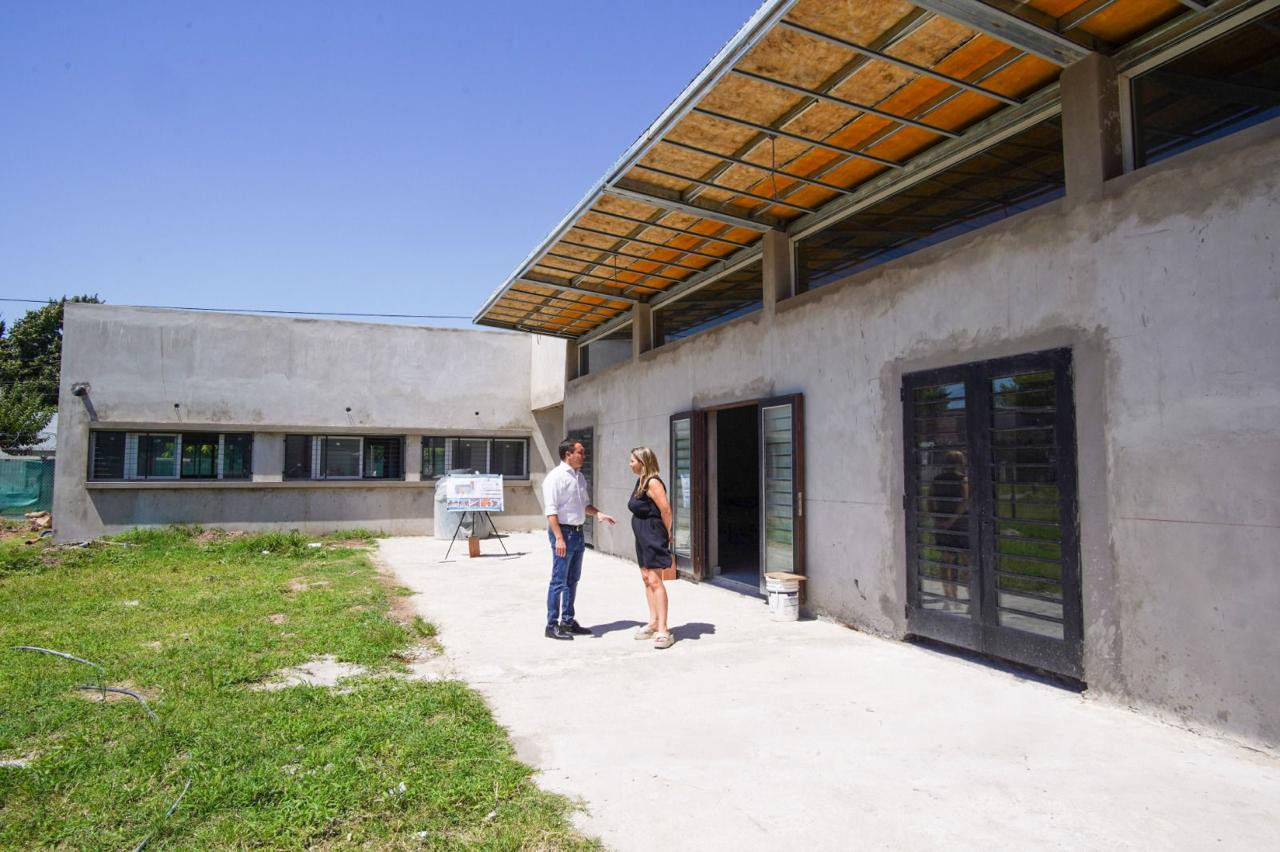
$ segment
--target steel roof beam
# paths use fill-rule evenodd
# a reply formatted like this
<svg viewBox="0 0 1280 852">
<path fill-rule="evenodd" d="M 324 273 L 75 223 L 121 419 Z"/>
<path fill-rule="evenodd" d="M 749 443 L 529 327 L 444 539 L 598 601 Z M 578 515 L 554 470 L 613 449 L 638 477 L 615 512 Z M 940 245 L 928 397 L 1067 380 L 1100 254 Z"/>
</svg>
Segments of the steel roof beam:
<svg viewBox="0 0 1280 852">
<path fill-rule="evenodd" d="M 1115 4 L 1119 0 L 1090 0 L 1084 3 L 1057 19 L 1056 26 L 1061 31 L 1068 31 L 1080 25 L 1095 15 Z"/>
<path fill-rule="evenodd" d="M 624 252 L 573 241 L 563 237 L 557 245 L 570 247 L 601 254 L 614 255 L 632 260 L 638 260 L 662 266 L 667 266 L 694 272 L 702 271 L 705 267 L 699 267 L 682 264 L 672 260 L 664 260 L 642 255 L 629 254 Z M 680 252 L 679 248 L 670 250 L 674 252 Z"/>
<path fill-rule="evenodd" d="M 606 211 L 594 208 L 585 212 L 635 223 L 648 227 L 666 230 L 694 238 L 716 242 L 740 248 L 748 248 L 751 244 L 708 235 L 693 231 L 685 230 L 678 227 L 610 211 Z M 672 211 L 663 211 L 666 216 Z M 670 141 L 664 139 L 659 141 L 666 143 Z"/>
<path fill-rule="evenodd" d="M 698 251 L 694 249 L 680 248 L 659 242 L 632 236 L 623 235 L 579 225 L 575 225 L 573 229 L 586 233 L 608 237 L 618 240 L 632 242 L 701 257 L 716 261 L 722 261 L 732 255 L 717 255 Z"/>
<path fill-rule="evenodd" d="M 695 108 L 693 112 L 725 122 L 737 125 L 811 146 L 856 158 L 863 159 L 891 168 L 901 168 L 901 164 L 856 150 L 843 147 L 744 119 L 703 108 Z"/>
<path fill-rule="evenodd" d="M 914 4 L 961 23 L 1061 67 L 1066 67 L 1086 57 L 1091 50 L 1059 32 L 1032 22 L 1023 17 L 979 0 L 911 0 Z"/>
<path fill-rule="evenodd" d="M 570 286 L 559 280 L 541 280 L 530 275 L 532 270 L 513 283 L 522 283 L 548 287 L 561 287 Z M 648 290 L 656 293 L 663 292 L 663 288 L 637 283 L 615 282 L 612 286 L 623 288 L 634 288 Z M 597 291 L 590 291 L 589 295 L 603 295 Z M 545 278 L 545 273 L 534 273 Z M 564 270 L 555 270 L 559 272 L 567 272 Z"/>
<path fill-rule="evenodd" d="M 813 38 L 904 68 L 954 86 L 991 98 L 1009 105 L 1016 105 L 1023 103 L 1021 99 L 998 92 L 894 56 L 883 51 L 864 46 L 787 20 L 782 20 L 780 26 L 805 34 Z M 927 8 L 927 3 L 916 4 Z"/>
<path fill-rule="evenodd" d="M 516 285 L 523 283 L 544 287 L 551 287 L 578 294 L 604 298 L 631 304 L 637 304 L 640 300 L 633 297 L 617 294 L 608 293 L 567 285 L 539 282 L 531 279 L 527 280 L 517 280 Z M 541 294 L 527 293 L 527 295 L 541 296 Z M 515 291 L 513 286 L 513 292 L 527 292 L 525 291 Z"/>
<path fill-rule="evenodd" d="M 765 232 L 776 226 L 777 221 L 763 221 L 713 210 L 675 198 L 668 197 L 664 194 L 665 190 L 657 187 L 650 187 L 632 179 L 621 177 L 619 181 L 607 187 L 604 191 L 615 196 L 665 209 L 683 212 L 703 218 L 710 219 L 741 228 Z M 622 181 L 628 182 L 623 186 Z"/>
<path fill-rule="evenodd" d="M 721 191 L 769 204 L 775 204 L 793 209 L 803 213 L 812 212 L 812 208 L 780 200 L 776 200 L 768 196 L 759 195 L 748 191 L 656 168 L 638 163 L 633 167 L 674 179 L 682 180 L 714 190 Z"/>
<path fill-rule="evenodd" d="M 546 266 L 545 268 L 553 271 L 575 276 L 578 279 L 592 279 L 607 282 L 606 286 L 624 287 L 642 287 L 659 293 L 662 288 L 657 288 L 637 282 L 628 282 L 620 280 L 615 277 L 604 276 L 572 270 L 563 269 L 552 266 Z M 675 283 L 681 282 L 687 279 L 665 279 Z M 644 276 L 645 273 L 632 272 L 631 274 Z M 651 276 L 658 278 L 665 278 L 665 276 Z M 561 286 L 547 284 L 543 286 Z"/>
<path fill-rule="evenodd" d="M 684 280 L 683 278 L 667 276 L 656 273 L 643 271 L 628 267 L 617 267 L 603 261 L 597 261 L 551 252 L 547 252 L 544 256 L 559 260 L 582 264 L 589 267 L 604 268 L 616 273 L 631 273 L 676 282 Z M 564 270 L 575 275 L 586 274 L 581 271 L 575 270 Z"/>
<path fill-rule="evenodd" d="M 820 101 L 876 116 L 901 124 L 907 125 L 939 135 L 951 138 L 959 137 L 960 133 L 871 106 L 796 85 L 753 72 L 735 68 L 733 73 L 744 78 L 765 84 Z"/>
<path fill-rule="evenodd" d="M 566 310 L 575 311 L 584 315 L 610 318 L 619 311 L 629 310 L 629 308 L 615 308 L 574 301 L 566 297 L 556 296 L 543 296 L 512 288 L 507 295 L 520 294 L 540 301 L 525 301 L 517 299 L 513 300 L 515 304 L 520 309 L 531 309 L 525 314 L 526 318 L 541 309 L 547 308 L 561 311 Z M 518 313 L 517 307 L 505 306 L 500 303 L 496 308 Z"/>
<path fill-rule="evenodd" d="M 727 162 L 765 172 L 766 174 L 840 193 L 849 193 L 853 191 L 849 188 L 804 177 L 732 156 L 719 153 L 669 139 L 663 139 L 663 143 L 695 153 L 718 158 Z M 769 203 L 774 199 L 770 198 Z"/>
</svg>

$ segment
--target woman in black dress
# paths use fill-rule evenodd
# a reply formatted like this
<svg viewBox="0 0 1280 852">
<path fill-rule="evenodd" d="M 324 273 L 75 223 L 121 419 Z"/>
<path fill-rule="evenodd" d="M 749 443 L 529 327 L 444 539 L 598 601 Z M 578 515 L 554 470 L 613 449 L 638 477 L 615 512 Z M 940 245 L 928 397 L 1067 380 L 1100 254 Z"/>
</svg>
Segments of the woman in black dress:
<svg viewBox="0 0 1280 852">
<path fill-rule="evenodd" d="M 668 599 L 663 579 L 663 571 L 674 565 L 671 552 L 672 532 L 672 512 L 665 487 L 658 475 L 657 457 L 649 447 L 636 447 L 630 454 L 630 470 L 639 476 L 628 506 L 633 515 L 632 528 L 649 610 L 649 622 L 635 631 L 636 640 L 654 639 L 654 648 L 663 649 L 670 647 L 674 640 L 667 625 Z"/>
</svg>

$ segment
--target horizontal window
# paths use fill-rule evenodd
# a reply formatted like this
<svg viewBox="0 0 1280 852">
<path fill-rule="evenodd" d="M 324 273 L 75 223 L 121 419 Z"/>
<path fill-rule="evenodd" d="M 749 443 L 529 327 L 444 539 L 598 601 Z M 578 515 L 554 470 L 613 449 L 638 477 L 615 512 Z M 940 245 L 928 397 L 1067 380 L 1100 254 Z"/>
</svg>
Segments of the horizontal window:
<svg viewBox="0 0 1280 852">
<path fill-rule="evenodd" d="M 288 480 L 309 479 L 322 480 L 403 479 L 403 436 L 305 435 L 285 435 L 285 448 L 283 477 Z"/>
<path fill-rule="evenodd" d="M 1153 70 L 1135 77 L 1132 82 L 1132 107 L 1135 166 L 1146 165 L 1280 115 L 1280 10 L 1236 29 Z"/>
<path fill-rule="evenodd" d="M 853 274 L 978 229 L 1062 196 L 1064 189 L 1061 123 L 1056 117 L 1022 131 L 984 151 L 897 192 L 795 243 L 797 291 L 811 290 L 841 280 Z"/>
<path fill-rule="evenodd" d="M 763 303 L 762 263 L 754 262 L 741 269 L 723 276 L 653 311 L 654 345 L 659 346 L 697 333 L 760 309 Z"/>
<path fill-rule="evenodd" d="M 460 471 L 497 474 L 514 479 L 528 479 L 528 438 L 490 438 L 427 436 L 422 439 L 422 474 L 425 479 L 437 478 L 449 472 Z"/>
<path fill-rule="evenodd" d="M 93 431 L 90 437 L 89 480 L 203 479 L 207 480 L 246 479 L 252 475 L 252 435 L 245 433 L 168 433 Z"/>
<path fill-rule="evenodd" d="M 586 376 L 593 370 L 597 372 L 619 363 L 630 360 L 632 353 L 632 329 L 630 323 L 605 335 L 587 344 L 578 347 L 579 365 L 578 376 Z"/>
</svg>

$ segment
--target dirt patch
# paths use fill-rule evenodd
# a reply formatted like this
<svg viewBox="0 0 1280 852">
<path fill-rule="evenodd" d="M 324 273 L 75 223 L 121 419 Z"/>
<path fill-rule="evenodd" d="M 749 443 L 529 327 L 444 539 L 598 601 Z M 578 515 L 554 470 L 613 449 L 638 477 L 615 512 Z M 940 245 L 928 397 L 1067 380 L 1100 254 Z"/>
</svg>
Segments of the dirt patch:
<svg viewBox="0 0 1280 852">
<path fill-rule="evenodd" d="M 324 580 L 309 581 L 305 578 L 299 577 L 295 577 L 289 581 L 287 587 L 290 592 L 301 592 L 330 585 L 330 581 Z"/>
<path fill-rule="evenodd" d="M 159 641 L 153 641 L 144 643 L 143 642 L 143 646 L 155 651 L 159 651 L 163 650 L 164 646 L 163 642 Z"/>
<path fill-rule="evenodd" d="M 343 679 L 367 673 L 365 668 L 356 664 L 339 662 L 334 655 L 329 654 L 298 666 L 284 669 L 276 673 L 271 680 L 250 685 L 249 688 L 256 691 L 271 691 L 297 686 L 315 686 L 334 687 Z"/>
<path fill-rule="evenodd" d="M 390 568 L 379 556 L 376 550 L 370 553 L 370 557 L 377 571 L 379 581 L 387 592 L 390 606 L 389 618 L 405 627 L 413 629 L 415 618 L 419 617 L 416 607 L 412 602 L 413 595 L 403 595 L 403 587 L 397 580 Z"/>
<path fill-rule="evenodd" d="M 274 613 L 266 617 L 269 623 L 277 625 L 286 623 L 288 619 L 287 614 L 283 613 Z"/>
<path fill-rule="evenodd" d="M 37 752 L 31 752 L 21 757 L 15 758 L 0 758 L 0 768 L 9 768 L 26 769 L 39 756 Z"/>
<path fill-rule="evenodd" d="M 327 542 L 327 546 L 331 548 L 347 548 L 367 550 L 373 550 L 374 546 L 368 539 L 362 539 L 355 538 L 351 539 L 345 539 L 331 540 Z"/>
</svg>

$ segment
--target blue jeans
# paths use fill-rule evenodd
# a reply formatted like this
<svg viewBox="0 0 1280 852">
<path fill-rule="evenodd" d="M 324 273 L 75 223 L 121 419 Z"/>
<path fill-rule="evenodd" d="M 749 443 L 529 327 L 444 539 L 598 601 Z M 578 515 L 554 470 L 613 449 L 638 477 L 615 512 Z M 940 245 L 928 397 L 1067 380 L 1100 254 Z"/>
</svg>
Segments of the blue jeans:
<svg viewBox="0 0 1280 852">
<path fill-rule="evenodd" d="M 567 622 L 575 618 L 574 605 L 577 587 L 580 577 L 585 544 L 581 528 L 575 529 L 561 526 L 566 548 L 566 555 L 562 557 L 555 554 L 555 535 L 549 528 L 548 535 L 552 547 L 553 565 L 547 600 L 547 623 Z"/>
</svg>

